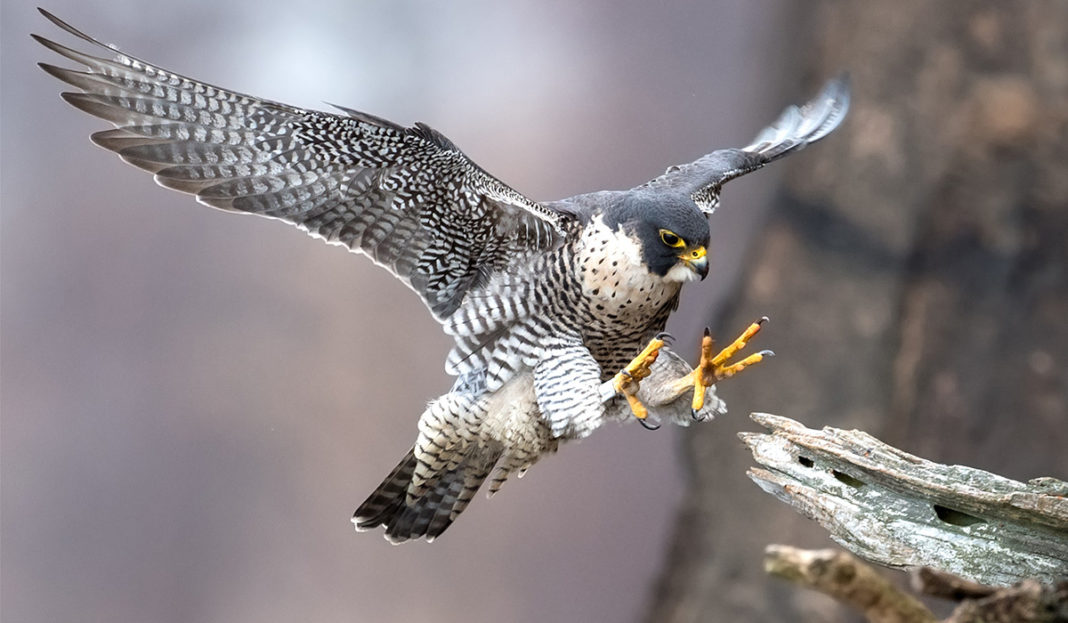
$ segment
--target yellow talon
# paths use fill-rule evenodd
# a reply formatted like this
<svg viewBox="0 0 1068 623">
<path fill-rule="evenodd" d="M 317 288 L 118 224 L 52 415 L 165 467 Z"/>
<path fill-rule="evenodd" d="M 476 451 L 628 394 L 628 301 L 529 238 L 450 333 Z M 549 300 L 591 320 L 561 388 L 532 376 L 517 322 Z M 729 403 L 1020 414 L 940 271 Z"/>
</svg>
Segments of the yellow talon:
<svg viewBox="0 0 1068 623">
<path fill-rule="evenodd" d="M 762 317 L 761 319 L 753 323 L 733 342 L 713 358 L 712 363 L 718 367 L 740 350 L 746 346 L 749 340 L 759 332 L 763 324 L 768 321 L 768 317 Z"/>
<path fill-rule="evenodd" d="M 728 360 L 747 345 L 748 341 L 757 334 L 768 319 L 764 317 L 749 326 L 740 336 L 714 356 L 711 355 L 714 343 L 707 328 L 702 339 L 700 363 L 688 377 L 684 377 L 683 382 L 692 382 L 694 392 L 691 406 L 695 414 L 704 406 L 706 389 L 720 380 L 732 377 L 747 367 L 760 362 L 766 357 L 774 355 L 773 351 L 767 350 L 753 354 L 734 364 L 727 364 Z"/>
<path fill-rule="evenodd" d="M 630 408 L 634 416 L 639 419 L 643 420 L 647 418 L 648 414 L 646 407 L 640 401 L 636 396 L 637 388 L 637 383 L 628 379 L 621 388 L 617 383 L 617 389 L 627 401 Z"/>
<path fill-rule="evenodd" d="M 748 356 L 738 363 L 722 368 L 717 375 L 718 379 L 725 379 L 733 376 L 742 370 L 751 365 L 761 362 L 770 351 L 761 351 L 760 353 L 756 353 Z"/>
<path fill-rule="evenodd" d="M 636 395 L 639 388 L 639 382 L 651 374 L 651 366 L 656 361 L 660 350 L 665 344 L 664 340 L 658 337 L 650 341 L 648 345 L 621 371 L 613 379 L 613 386 L 617 393 L 621 394 L 627 401 L 630 408 L 635 417 L 644 422 L 648 414 L 646 407 L 640 402 Z"/>
</svg>

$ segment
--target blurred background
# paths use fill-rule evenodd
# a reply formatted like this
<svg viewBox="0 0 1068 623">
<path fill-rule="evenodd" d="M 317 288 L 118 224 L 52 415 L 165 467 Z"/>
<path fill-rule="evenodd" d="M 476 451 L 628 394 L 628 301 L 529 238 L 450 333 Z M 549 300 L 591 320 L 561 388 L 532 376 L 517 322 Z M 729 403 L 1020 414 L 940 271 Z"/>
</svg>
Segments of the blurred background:
<svg viewBox="0 0 1068 623">
<path fill-rule="evenodd" d="M 628 188 L 718 147 L 743 145 L 787 103 L 801 101 L 843 68 L 854 74 L 854 111 L 845 128 L 812 151 L 730 184 L 712 221 L 712 275 L 688 291 L 669 328 L 692 359 L 701 326 L 726 337 L 764 313 L 773 318 L 758 342 L 780 356 L 719 390 L 732 413 L 708 425 L 680 430 L 611 427 L 550 457 L 488 502 L 481 495 L 439 541 L 392 547 L 378 533 L 354 534 L 348 517 L 410 446 L 421 407 L 451 384 L 441 368 L 449 343 L 412 293 L 366 260 L 269 220 L 223 214 L 168 191 L 87 140 L 108 125 L 64 104 L 59 83 L 36 68 L 35 62 L 65 63 L 27 37 L 30 31 L 72 44 L 23 0 L 2 4 L 2 152 L 0 464 L 0 618 L 11 621 L 554 621 L 851 620 L 832 603 L 763 578 L 759 557 L 766 542 L 826 546 L 822 531 L 752 486 L 743 473 L 752 462 L 734 434 L 754 428 L 744 414 L 759 409 L 822 425 L 858 427 L 929 459 L 970 464 L 1016 478 L 1068 475 L 1068 244 L 1068 5 L 1049 3 L 1003 10 L 998 2 L 961 2 L 935 13 L 923 2 L 697 2 L 657 8 L 650 3 L 187 2 L 180 5 L 60 0 L 45 7 L 93 36 L 168 69 L 239 91 L 314 109 L 333 101 L 405 124 L 422 120 L 444 133 L 484 168 L 533 199 L 553 199 L 602 188 Z"/>
</svg>

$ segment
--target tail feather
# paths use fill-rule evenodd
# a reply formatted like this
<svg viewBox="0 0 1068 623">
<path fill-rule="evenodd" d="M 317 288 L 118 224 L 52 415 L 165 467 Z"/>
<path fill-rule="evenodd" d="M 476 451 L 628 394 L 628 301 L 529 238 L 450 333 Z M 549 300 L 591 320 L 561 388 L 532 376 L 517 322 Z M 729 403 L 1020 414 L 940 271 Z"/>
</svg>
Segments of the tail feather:
<svg viewBox="0 0 1068 623">
<path fill-rule="evenodd" d="M 366 531 L 385 524 L 403 508 L 408 486 L 415 471 L 416 463 L 413 447 L 375 490 L 360 506 L 355 512 L 352 520 L 358 531 Z"/>
<path fill-rule="evenodd" d="M 432 482 L 424 494 L 410 502 L 407 500 L 409 488 L 417 463 L 413 447 L 379 486 L 356 511 L 352 520 L 358 530 L 362 531 L 384 526 L 386 538 L 395 544 L 411 539 L 423 537 L 430 541 L 443 533 L 466 507 L 493 468 L 503 449 L 472 444 L 459 463 L 452 469 L 440 473 Z"/>
</svg>

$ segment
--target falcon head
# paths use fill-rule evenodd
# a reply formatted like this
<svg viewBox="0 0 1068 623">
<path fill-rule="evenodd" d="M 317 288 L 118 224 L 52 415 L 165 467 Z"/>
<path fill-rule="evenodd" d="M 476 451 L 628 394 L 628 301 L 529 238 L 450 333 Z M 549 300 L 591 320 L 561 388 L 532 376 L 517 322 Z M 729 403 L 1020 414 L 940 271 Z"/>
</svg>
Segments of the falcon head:
<svg viewBox="0 0 1068 623">
<path fill-rule="evenodd" d="M 643 263 L 650 272 L 668 281 L 683 282 L 704 279 L 708 272 L 707 247 L 710 235 L 707 217 L 690 198 L 654 193 L 633 191 L 625 195 L 606 220 L 625 231 L 639 245 Z"/>
</svg>

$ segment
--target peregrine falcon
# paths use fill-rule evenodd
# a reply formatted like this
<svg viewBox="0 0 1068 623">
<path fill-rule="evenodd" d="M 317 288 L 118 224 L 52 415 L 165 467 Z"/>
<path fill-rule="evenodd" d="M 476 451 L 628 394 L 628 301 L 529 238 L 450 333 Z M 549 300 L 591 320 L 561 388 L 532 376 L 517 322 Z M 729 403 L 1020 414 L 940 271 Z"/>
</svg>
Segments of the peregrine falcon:
<svg viewBox="0 0 1068 623">
<path fill-rule="evenodd" d="M 320 239 L 366 255 L 413 289 L 454 342 L 444 367 L 456 380 L 450 391 L 430 402 L 418 421 L 418 435 L 412 448 L 359 508 L 352 520 L 359 531 L 383 526 L 390 542 L 437 537 L 454 521 L 489 476 L 492 495 L 512 473 L 518 476 L 564 441 L 584 438 L 607 421 L 636 419 L 648 428 L 665 419 L 684 425 L 726 411 L 713 385 L 771 354 L 766 351 L 730 362 L 761 327 L 758 321 L 718 354 L 706 330 L 696 370 L 666 347 L 664 329 L 684 283 L 704 279 L 708 271 L 709 216 L 717 206 L 722 184 L 823 138 L 838 126 L 849 108 L 847 79 L 832 80 L 807 105 L 789 108 L 745 148 L 717 150 L 630 190 L 594 192 L 551 202 L 534 202 L 486 172 L 440 133 L 421 122 L 409 127 L 341 106 L 336 113 L 307 110 L 234 92 L 183 77 L 121 52 L 82 33 L 42 10 L 46 18 L 102 55 L 96 57 L 33 35 L 46 48 L 88 69 L 81 71 L 41 63 L 42 69 L 79 90 L 61 94 L 68 103 L 116 126 L 92 135 L 93 142 L 154 175 L 159 185 L 194 195 L 198 202 L 220 209 L 283 220 Z"/>
</svg>

